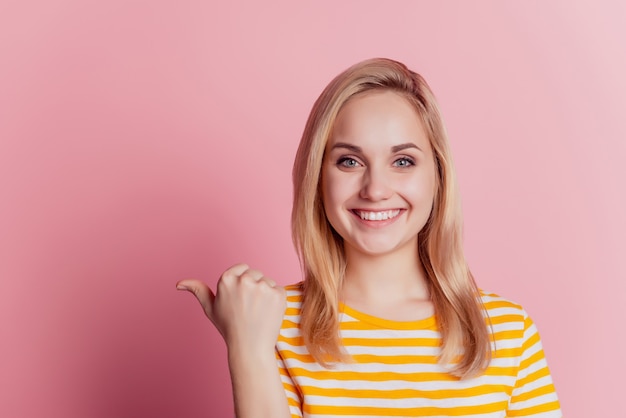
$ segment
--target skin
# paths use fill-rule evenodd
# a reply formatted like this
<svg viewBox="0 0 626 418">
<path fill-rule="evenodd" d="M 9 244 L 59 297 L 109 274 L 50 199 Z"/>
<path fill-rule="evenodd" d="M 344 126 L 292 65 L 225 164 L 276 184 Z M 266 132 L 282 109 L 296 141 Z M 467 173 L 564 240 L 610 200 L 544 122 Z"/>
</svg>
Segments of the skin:
<svg viewBox="0 0 626 418">
<path fill-rule="evenodd" d="M 420 319 L 433 315 L 425 273 L 417 254 L 418 234 L 429 217 L 435 192 L 435 165 L 429 141 L 416 111 L 404 97 L 390 91 L 367 93 L 351 99 L 341 110 L 326 148 L 322 171 L 323 202 L 329 222 L 344 239 L 347 267 L 341 297 L 344 303 L 363 312 L 391 320 L 406 321 Z M 245 264 L 238 264 L 225 271 L 219 279 L 215 294 L 201 280 L 185 280 L 178 282 L 177 289 L 192 292 L 226 342 L 237 418 L 290 418 L 287 400 L 279 375 L 274 350 L 286 307 L 285 291 L 272 280 Z M 394 218 L 383 220 L 363 220 L 354 211 L 384 212 Z"/>
<path fill-rule="evenodd" d="M 202 306 L 206 315 L 216 327 L 226 342 L 235 406 L 235 413 L 238 418 L 290 418 L 287 400 L 277 367 L 274 347 L 277 340 L 286 307 L 286 298 L 284 289 L 258 271 L 251 269 L 245 264 L 237 264 L 224 272 L 218 282 L 215 295 L 206 284 L 197 280 L 183 280 L 177 283 L 177 289 L 186 290 L 194 294 Z"/>
<path fill-rule="evenodd" d="M 418 256 L 418 234 L 427 221 L 432 209 L 436 185 L 435 164 L 430 142 L 415 108 L 401 95 L 391 91 L 375 91 L 353 97 L 340 111 L 327 147 L 322 170 L 322 183 L 323 201 L 327 218 L 333 227 L 343 238 L 347 264 L 342 293 L 343 302 L 366 313 L 388 319 L 404 321 L 420 319 L 434 314 L 423 268 Z M 362 219 L 361 214 L 381 213 L 382 217 L 398 215 L 392 218 L 379 220 Z"/>
</svg>

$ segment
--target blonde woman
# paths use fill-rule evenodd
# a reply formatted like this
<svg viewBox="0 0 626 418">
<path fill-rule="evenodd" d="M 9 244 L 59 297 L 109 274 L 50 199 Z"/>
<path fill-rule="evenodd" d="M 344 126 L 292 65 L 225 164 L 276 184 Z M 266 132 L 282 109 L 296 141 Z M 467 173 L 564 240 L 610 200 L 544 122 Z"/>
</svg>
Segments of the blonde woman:
<svg viewBox="0 0 626 418">
<path fill-rule="evenodd" d="M 304 281 L 284 288 L 245 264 L 235 265 L 222 274 L 215 294 L 202 282 L 187 279 L 178 283 L 179 289 L 192 291 L 227 343 L 237 418 L 339 417 L 475 417 L 488 418 L 522 416 L 561 418 L 560 408 L 534 324 L 519 305 L 478 289 L 464 258 L 461 237 L 462 222 L 454 170 L 443 123 L 433 94 L 423 78 L 396 60 L 372 59 L 357 64 L 337 76 L 316 100 L 306 125 L 293 168 L 294 198 L 292 217 L 293 238 L 303 266 Z"/>
</svg>

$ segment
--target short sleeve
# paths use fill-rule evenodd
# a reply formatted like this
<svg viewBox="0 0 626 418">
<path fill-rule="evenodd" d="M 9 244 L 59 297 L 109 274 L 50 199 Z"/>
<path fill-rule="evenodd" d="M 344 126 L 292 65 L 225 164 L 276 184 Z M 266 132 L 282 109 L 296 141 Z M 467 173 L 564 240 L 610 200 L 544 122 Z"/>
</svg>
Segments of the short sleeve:
<svg viewBox="0 0 626 418">
<path fill-rule="evenodd" d="M 531 318 L 524 311 L 524 330 L 522 339 L 521 356 L 514 387 L 511 396 L 507 412 L 507 417 L 561 418 L 562 414 L 557 396 L 544 354 L 539 334 Z"/>
<path fill-rule="evenodd" d="M 300 394 L 295 385 L 279 351 L 275 351 L 280 376 L 287 398 L 292 418 L 299 418 L 303 417 L 301 404 L 302 405 Z"/>
</svg>

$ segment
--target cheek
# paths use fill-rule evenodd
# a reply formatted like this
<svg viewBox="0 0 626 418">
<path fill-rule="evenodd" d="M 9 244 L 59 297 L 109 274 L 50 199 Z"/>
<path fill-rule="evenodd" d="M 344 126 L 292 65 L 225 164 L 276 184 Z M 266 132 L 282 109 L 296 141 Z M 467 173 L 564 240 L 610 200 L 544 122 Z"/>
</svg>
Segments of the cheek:
<svg viewBox="0 0 626 418">
<path fill-rule="evenodd" d="M 346 200 L 350 193 L 350 185 L 339 171 L 331 169 L 326 169 L 323 173 L 321 182 L 322 198 L 325 207 L 332 210 L 333 207 L 340 205 Z"/>
<path fill-rule="evenodd" d="M 333 181 L 328 178 L 328 174 L 323 170 L 322 175 L 320 182 L 320 189 L 322 203 L 325 209 L 327 208 L 330 200 L 331 195 L 331 191 L 329 186 Z"/>
<path fill-rule="evenodd" d="M 322 204 L 327 218 L 333 218 L 333 213 L 338 201 L 337 195 L 337 191 L 335 185 L 336 183 L 332 177 L 327 171 L 323 171 L 321 181 L 321 186 L 320 188 Z"/>
<path fill-rule="evenodd" d="M 340 211 L 340 201 L 337 195 L 336 187 L 333 187 L 333 178 L 325 174 L 322 178 L 320 188 L 322 205 L 326 220 L 332 229 L 337 233 L 338 227 L 341 231 Z"/>
<path fill-rule="evenodd" d="M 426 201 L 433 201 L 436 187 L 435 186 L 434 176 L 423 173 L 420 175 L 407 179 L 400 184 L 400 187 L 404 195 L 410 199 L 423 204 Z"/>
</svg>

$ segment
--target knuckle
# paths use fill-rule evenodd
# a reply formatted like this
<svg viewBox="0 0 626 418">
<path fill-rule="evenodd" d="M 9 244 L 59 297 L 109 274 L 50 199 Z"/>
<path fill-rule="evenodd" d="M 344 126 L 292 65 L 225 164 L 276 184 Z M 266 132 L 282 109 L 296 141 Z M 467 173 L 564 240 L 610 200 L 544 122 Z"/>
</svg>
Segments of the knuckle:
<svg viewBox="0 0 626 418">
<path fill-rule="evenodd" d="M 236 278 L 236 275 L 233 273 L 227 270 L 228 271 L 223 272 L 221 276 L 220 277 L 219 281 L 231 281 Z"/>
<path fill-rule="evenodd" d="M 226 286 L 230 286 L 237 282 L 238 278 L 237 276 L 231 273 L 227 273 L 225 272 L 220 278 L 218 282 L 218 285 Z"/>
<path fill-rule="evenodd" d="M 246 273 L 252 276 L 252 277 L 259 278 L 263 276 L 262 272 L 258 270 L 254 269 L 247 269 L 245 273 Z"/>
<path fill-rule="evenodd" d="M 223 274 L 226 275 L 231 276 L 234 278 L 238 277 L 243 272 L 249 269 L 248 265 L 243 263 L 239 263 L 234 265 L 226 270 Z"/>
<path fill-rule="evenodd" d="M 256 278 L 247 271 L 246 271 L 239 277 L 239 281 L 244 285 L 249 286 L 255 284 L 257 282 Z"/>
<path fill-rule="evenodd" d="M 216 287 L 217 291 L 219 292 L 225 288 L 228 284 L 229 280 L 225 280 L 223 277 L 217 282 Z"/>
</svg>

